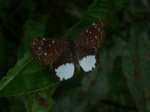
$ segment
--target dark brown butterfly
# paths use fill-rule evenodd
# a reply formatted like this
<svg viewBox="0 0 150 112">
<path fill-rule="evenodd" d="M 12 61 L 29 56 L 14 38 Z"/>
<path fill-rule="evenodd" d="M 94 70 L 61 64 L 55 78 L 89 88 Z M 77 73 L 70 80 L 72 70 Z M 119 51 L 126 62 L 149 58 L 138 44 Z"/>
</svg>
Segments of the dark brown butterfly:
<svg viewBox="0 0 150 112">
<path fill-rule="evenodd" d="M 97 49 L 102 43 L 105 36 L 104 27 L 104 23 L 105 23 L 103 19 L 100 19 L 94 23 L 88 28 L 84 31 L 79 34 L 76 38 L 68 38 L 68 40 L 59 40 L 48 38 L 36 38 L 32 40 L 31 39 L 30 46 L 31 52 L 32 54 L 39 62 L 40 63 L 44 65 L 49 65 L 51 69 L 55 72 L 55 74 L 60 80 L 67 79 L 71 78 L 73 76 L 75 68 L 76 68 L 79 70 L 80 70 L 80 66 L 86 72 L 90 71 L 91 70 L 97 66 L 99 61 L 98 57 Z"/>
</svg>

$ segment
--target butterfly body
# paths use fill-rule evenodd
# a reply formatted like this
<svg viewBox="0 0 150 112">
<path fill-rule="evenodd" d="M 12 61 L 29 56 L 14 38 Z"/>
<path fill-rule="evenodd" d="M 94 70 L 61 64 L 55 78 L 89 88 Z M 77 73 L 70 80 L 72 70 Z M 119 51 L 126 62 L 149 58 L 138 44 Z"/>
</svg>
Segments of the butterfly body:
<svg viewBox="0 0 150 112">
<path fill-rule="evenodd" d="M 47 38 L 36 38 L 32 40 L 31 39 L 30 46 L 31 52 L 32 54 L 39 62 L 40 63 L 44 65 L 49 65 L 56 75 L 60 80 L 67 79 L 71 78 L 73 76 L 75 68 L 79 70 L 81 68 L 86 72 L 90 71 L 98 65 L 99 59 L 97 49 L 101 44 L 103 42 L 104 34 L 105 34 L 103 29 L 104 23 L 105 22 L 101 19 L 93 23 L 88 29 L 81 33 L 75 38 L 68 38 L 68 40 L 67 41 L 63 40 L 59 40 Z"/>
<path fill-rule="evenodd" d="M 80 70 L 79 59 L 78 60 L 77 49 L 77 45 L 74 41 L 73 38 L 68 38 L 69 47 L 68 45 L 68 47 L 70 51 L 71 55 L 71 59 L 77 69 Z"/>
</svg>

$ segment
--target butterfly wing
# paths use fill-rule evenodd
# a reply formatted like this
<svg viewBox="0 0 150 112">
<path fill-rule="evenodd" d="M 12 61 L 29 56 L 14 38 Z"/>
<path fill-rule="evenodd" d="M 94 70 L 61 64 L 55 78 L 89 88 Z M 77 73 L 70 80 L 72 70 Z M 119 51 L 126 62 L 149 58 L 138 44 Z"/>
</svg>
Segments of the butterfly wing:
<svg viewBox="0 0 150 112">
<path fill-rule="evenodd" d="M 74 73 L 75 67 L 72 60 L 72 54 L 71 54 L 69 49 L 66 49 L 62 54 L 59 58 L 58 56 L 58 59 L 52 63 L 51 67 L 53 71 L 60 80 L 66 79 L 64 80 L 71 78 L 72 77 Z"/>
<path fill-rule="evenodd" d="M 85 72 L 87 72 L 91 70 L 96 67 L 99 63 L 99 57 L 97 51 L 97 47 L 99 47 L 103 41 L 103 40 L 105 36 L 104 27 L 105 21 L 102 19 L 99 20 L 94 23 L 87 29 L 83 32 L 78 35 L 74 40 L 74 41 L 77 45 L 77 52 L 79 63 L 82 68 Z"/>
<path fill-rule="evenodd" d="M 96 47 L 100 46 L 100 45 L 103 41 L 105 34 L 104 29 L 103 31 L 105 21 L 102 19 L 99 20 L 94 23 L 87 29 L 81 33 L 74 39 L 75 43 L 81 46 Z"/>
<path fill-rule="evenodd" d="M 36 38 L 30 41 L 30 49 L 32 54 L 39 62 L 40 63 L 44 65 L 48 65 L 49 64 L 53 61 L 55 60 L 64 52 L 68 45 L 67 41 L 59 40 L 52 39 L 48 38 Z"/>
<path fill-rule="evenodd" d="M 77 49 L 77 54 L 79 62 L 80 65 L 85 72 L 91 71 L 92 69 L 96 68 L 99 63 L 99 58 L 96 48 L 92 48 L 88 47 L 78 46 Z"/>
</svg>

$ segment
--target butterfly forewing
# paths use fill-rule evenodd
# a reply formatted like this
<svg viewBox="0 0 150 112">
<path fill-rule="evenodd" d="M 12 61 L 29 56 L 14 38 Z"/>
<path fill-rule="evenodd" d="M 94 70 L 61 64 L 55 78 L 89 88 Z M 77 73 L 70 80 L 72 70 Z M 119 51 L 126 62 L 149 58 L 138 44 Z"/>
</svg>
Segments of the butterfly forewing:
<svg viewBox="0 0 150 112">
<path fill-rule="evenodd" d="M 31 52 L 33 55 L 41 64 L 46 65 L 50 64 L 51 62 L 55 60 L 60 56 L 62 52 L 64 52 L 68 45 L 67 41 L 59 40 L 52 39 L 46 38 L 36 38 L 30 41 L 30 48 Z"/>
<path fill-rule="evenodd" d="M 87 29 L 81 33 L 74 39 L 75 43 L 81 46 L 92 47 L 96 47 L 100 46 L 101 42 L 102 43 L 105 36 L 105 33 L 103 29 L 104 27 L 104 23 L 105 23 L 103 19 L 101 19 L 99 20 L 94 23 Z"/>
</svg>

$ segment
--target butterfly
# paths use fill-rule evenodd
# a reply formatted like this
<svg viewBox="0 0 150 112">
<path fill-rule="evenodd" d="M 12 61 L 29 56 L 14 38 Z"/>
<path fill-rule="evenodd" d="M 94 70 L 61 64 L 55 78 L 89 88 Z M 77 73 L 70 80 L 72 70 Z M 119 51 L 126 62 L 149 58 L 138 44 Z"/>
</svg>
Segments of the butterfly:
<svg viewBox="0 0 150 112">
<path fill-rule="evenodd" d="M 60 80 L 65 80 L 70 78 L 74 76 L 73 75 L 76 67 L 76 69 L 80 70 L 81 67 L 85 72 L 88 72 L 95 68 L 96 68 L 99 63 L 99 57 L 97 49 L 102 43 L 104 39 L 105 35 L 104 27 L 105 23 L 104 19 L 99 19 L 90 26 L 85 30 L 78 35 L 77 37 L 73 38 L 68 38 L 68 40 L 60 40 L 48 38 L 35 38 L 30 41 L 30 47 L 31 53 L 37 60 L 40 64 L 49 66 L 51 69 Z"/>
</svg>

